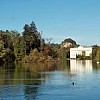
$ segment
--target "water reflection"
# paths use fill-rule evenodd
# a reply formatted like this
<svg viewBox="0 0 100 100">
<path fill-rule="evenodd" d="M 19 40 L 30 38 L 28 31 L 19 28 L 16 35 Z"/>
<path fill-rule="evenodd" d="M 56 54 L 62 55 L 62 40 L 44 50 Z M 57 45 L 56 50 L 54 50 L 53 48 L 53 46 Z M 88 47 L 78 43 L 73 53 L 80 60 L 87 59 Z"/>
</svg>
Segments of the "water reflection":
<svg viewBox="0 0 100 100">
<path fill-rule="evenodd" d="M 15 68 L 15 64 L 13 63 L 9 65 L 5 65 L 1 67 L 0 68 L 0 86 L 2 84 L 6 85 L 11 83 L 12 85 L 14 76 Z"/>
<path fill-rule="evenodd" d="M 14 64 L 12 65 L 1 66 L 0 69 L 0 100 L 41 100 L 56 100 L 54 99 L 61 100 L 65 100 L 70 98 L 70 100 L 73 100 L 73 97 L 75 94 L 77 98 L 80 92 L 78 91 L 85 91 L 85 92 L 89 91 L 87 87 L 93 88 L 89 86 L 95 85 L 94 84 L 94 79 L 95 81 L 95 82 L 99 82 L 99 76 L 97 80 L 96 79 L 99 74 L 100 76 L 100 73 L 96 73 L 96 77 L 93 72 L 94 70 L 98 71 L 100 69 L 100 65 L 91 61 L 92 60 L 69 60 L 67 61 L 59 62 L 53 63 L 55 62 L 49 63 L 45 63 L 29 64 L 25 64 L 19 63 L 15 65 Z M 75 86 L 72 85 L 72 82 L 75 82 Z M 87 89 L 87 91 L 84 90 Z M 99 86 L 98 89 L 100 88 Z M 89 85 L 90 83 L 91 85 Z M 92 81 L 92 84 L 91 83 Z"/>
<path fill-rule="evenodd" d="M 71 74 L 77 74 L 78 73 L 79 74 L 92 73 L 92 60 L 70 60 L 70 68 Z"/>
<path fill-rule="evenodd" d="M 25 99 L 28 100 L 35 100 L 37 96 L 38 92 L 38 86 L 33 86 L 27 85 L 24 90 Z"/>
<path fill-rule="evenodd" d="M 21 100 L 35 100 L 35 97 L 37 97 L 37 94 L 39 86 L 40 85 L 45 83 L 45 78 L 50 75 L 49 74 L 45 72 L 50 72 L 56 70 L 57 70 L 57 65 L 56 67 L 55 63 L 47 63 L 43 64 L 45 63 L 31 64 L 26 64 L 18 63 L 20 64 L 16 64 L 16 68 L 15 65 L 11 66 L 12 65 L 8 66 L 1 66 L 0 69 L 0 97 L 1 97 L 0 99 L 9 100 L 9 99 L 12 100 L 16 100 L 14 99 Z"/>
</svg>

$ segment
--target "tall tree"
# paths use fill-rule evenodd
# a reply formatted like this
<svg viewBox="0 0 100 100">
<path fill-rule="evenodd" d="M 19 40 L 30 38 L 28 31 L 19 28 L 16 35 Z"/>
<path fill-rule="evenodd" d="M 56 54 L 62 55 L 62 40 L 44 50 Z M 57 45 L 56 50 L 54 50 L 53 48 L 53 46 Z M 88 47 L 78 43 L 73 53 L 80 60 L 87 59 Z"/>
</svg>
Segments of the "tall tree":
<svg viewBox="0 0 100 100">
<path fill-rule="evenodd" d="M 31 24 L 30 23 L 31 30 L 32 32 L 37 33 L 37 31 L 38 33 L 37 28 L 33 20 Z"/>
<path fill-rule="evenodd" d="M 40 35 L 38 31 L 37 30 L 35 23 L 32 21 L 32 23 L 30 24 L 31 25 L 25 24 L 24 28 L 23 35 L 26 45 L 26 53 L 29 54 L 31 50 L 35 48 L 39 49 L 40 45 Z"/>
<path fill-rule="evenodd" d="M 14 53 L 17 60 L 18 60 L 22 59 L 25 55 L 25 51 L 26 53 L 25 48 L 25 42 L 22 36 L 18 35 L 17 35 L 14 40 Z"/>
</svg>

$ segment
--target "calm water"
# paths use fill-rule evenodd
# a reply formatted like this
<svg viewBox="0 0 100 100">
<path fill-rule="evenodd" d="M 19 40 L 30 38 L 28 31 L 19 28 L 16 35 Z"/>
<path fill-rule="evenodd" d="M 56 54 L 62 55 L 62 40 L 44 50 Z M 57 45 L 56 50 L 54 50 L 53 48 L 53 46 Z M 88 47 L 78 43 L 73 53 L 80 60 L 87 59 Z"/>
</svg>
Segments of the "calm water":
<svg viewBox="0 0 100 100">
<path fill-rule="evenodd" d="M 11 65 L 1 66 L 0 69 L 0 100 L 100 100 L 100 64 L 93 63 L 91 60 L 71 60 L 60 63 L 61 62 L 52 63 L 48 63 L 30 64 L 22 64 L 20 63 L 16 65 Z M 74 85 L 72 84 L 74 81 Z"/>
</svg>

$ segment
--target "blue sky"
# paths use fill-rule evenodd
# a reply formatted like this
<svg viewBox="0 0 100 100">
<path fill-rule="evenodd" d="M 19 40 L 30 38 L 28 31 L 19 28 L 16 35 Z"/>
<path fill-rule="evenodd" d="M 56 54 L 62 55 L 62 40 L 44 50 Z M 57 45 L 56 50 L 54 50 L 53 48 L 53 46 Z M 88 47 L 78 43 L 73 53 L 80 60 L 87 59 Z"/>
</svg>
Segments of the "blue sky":
<svg viewBox="0 0 100 100">
<path fill-rule="evenodd" d="M 56 43 L 60 43 L 62 41 L 67 38 L 71 38 L 75 40 L 78 44 L 85 45 L 92 45 L 96 44 L 100 45 L 100 4 L 100 0 L 0 0 L 0 29 L 5 30 L 17 30 L 20 32 L 24 31 L 23 30 L 23 26 L 26 24 L 30 24 L 32 21 L 32 19 L 35 23 L 38 29 L 38 31 L 43 31 L 42 37 L 45 38 L 53 38 L 52 42 Z"/>
</svg>

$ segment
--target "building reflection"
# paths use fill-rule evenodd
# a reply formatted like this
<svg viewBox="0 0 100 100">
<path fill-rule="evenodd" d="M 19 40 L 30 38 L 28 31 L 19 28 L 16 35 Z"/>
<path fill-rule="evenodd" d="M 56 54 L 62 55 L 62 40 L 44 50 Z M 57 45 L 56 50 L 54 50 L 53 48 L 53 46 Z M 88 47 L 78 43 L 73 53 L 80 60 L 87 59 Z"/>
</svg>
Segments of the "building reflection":
<svg viewBox="0 0 100 100">
<path fill-rule="evenodd" d="M 91 73 L 92 71 L 92 60 L 70 60 L 70 70 L 71 74 L 77 74 L 78 72 L 78 74 Z"/>
</svg>

